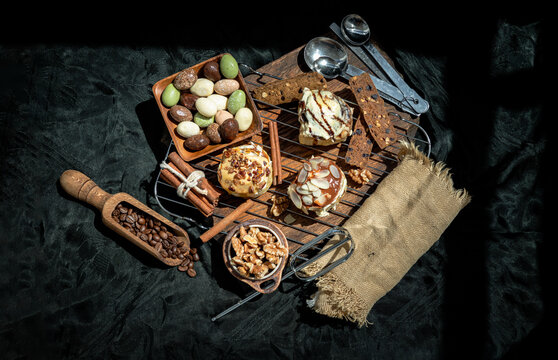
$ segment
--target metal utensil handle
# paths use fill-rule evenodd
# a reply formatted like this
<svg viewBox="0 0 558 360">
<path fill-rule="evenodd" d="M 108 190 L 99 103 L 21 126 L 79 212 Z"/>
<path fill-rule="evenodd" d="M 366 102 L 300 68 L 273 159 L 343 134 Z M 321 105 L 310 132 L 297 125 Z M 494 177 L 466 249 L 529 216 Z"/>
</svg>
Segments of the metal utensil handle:
<svg viewBox="0 0 558 360">
<path fill-rule="evenodd" d="M 427 111 L 429 107 L 428 103 L 418 95 L 418 93 L 407 84 L 399 74 L 380 53 L 377 48 L 370 43 L 363 44 L 363 46 L 369 53 L 392 81 L 398 89 L 400 89 L 404 96 L 407 103 L 418 113 L 423 113 Z"/>
</svg>

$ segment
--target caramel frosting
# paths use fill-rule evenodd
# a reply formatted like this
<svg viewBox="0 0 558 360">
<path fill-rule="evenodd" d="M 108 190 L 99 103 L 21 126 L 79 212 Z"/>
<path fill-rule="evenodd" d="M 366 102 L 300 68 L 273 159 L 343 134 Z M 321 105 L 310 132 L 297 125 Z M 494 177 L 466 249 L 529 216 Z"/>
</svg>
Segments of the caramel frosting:
<svg viewBox="0 0 558 360">
<path fill-rule="evenodd" d="M 218 180 L 223 188 L 230 194 L 234 196 L 246 198 L 255 198 L 266 192 L 270 187 L 272 183 L 272 163 L 268 154 L 264 151 L 262 147 L 253 143 L 228 149 L 225 149 L 218 170 Z"/>
<path fill-rule="evenodd" d="M 343 172 L 336 164 L 325 158 L 314 156 L 307 161 L 303 161 L 303 167 L 299 172 L 296 179 L 292 182 L 288 189 L 288 193 L 291 200 L 295 206 L 307 214 L 311 211 L 315 212 L 318 217 L 328 216 L 330 210 L 334 210 L 344 194 L 347 188 L 347 183 L 346 178 Z"/>
<path fill-rule="evenodd" d="M 347 105 L 345 101 L 328 90 L 312 90 L 304 88 L 302 97 L 298 105 L 298 119 L 300 124 L 299 139 L 299 143 L 307 145 L 329 145 L 341 142 L 347 139 L 352 133 L 352 121 L 353 109 Z"/>
</svg>

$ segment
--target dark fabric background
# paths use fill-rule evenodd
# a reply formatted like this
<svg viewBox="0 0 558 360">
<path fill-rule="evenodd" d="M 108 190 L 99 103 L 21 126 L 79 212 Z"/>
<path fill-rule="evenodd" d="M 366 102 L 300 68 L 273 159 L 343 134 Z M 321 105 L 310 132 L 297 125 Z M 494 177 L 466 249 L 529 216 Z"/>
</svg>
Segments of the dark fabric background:
<svg viewBox="0 0 558 360">
<path fill-rule="evenodd" d="M 267 359 L 444 359 L 453 358 L 490 359 L 535 358 L 550 348 L 548 326 L 555 307 L 551 293 L 552 245 L 546 231 L 550 221 L 549 154 L 548 94 L 542 84 L 548 83 L 548 26 L 543 11 L 481 12 L 466 7 L 432 12 L 390 7 L 387 17 L 378 12 L 345 5 L 333 12 L 326 1 L 318 11 L 265 9 L 255 18 L 249 8 L 234 16 L 217 15 L 209 25 L 204 12 L 166 15 L 154 6 L 152 14 L 121 12 L 111 16 L 99 14 L 86 22 L 78 11 L 58 22 L 36 12 L 41 24 L 28 35 L 20 32 L 30 19 L 2 31 L 0 46 L 0 240 L 0 357 L 4 359 L 40 358 Z M 169 141 L 150 89 L 158 79 L 225 51 L 256 69 L 328 30 L 328 25 L 353 11 L 373 22 L 374 35 L 410 83 L 426 97 L 432 108 L 421 119 L 432 140 L 432 158 L 448 163 L 457 187 L 467 187 L 473 199 L 442 236 L 390 293 L 380 300 L 368 316 L 373 325 L 360 329 L 348 322 L 326 318 L 309 311 L 305 302 L 314 287 L 288 279 L 276 293 L 258 298 L 214 323 L 209 319 L 235 302 L 247 292 L 224 269 L 219 258 L 220 244 L 213 241 L 202 246 L 197 278 L 163 267 L 105 228 L 97 211 L 67 196 L 57 183 L 64 169 L 80 169 L 109 193 L 126 192 L 159 211 L 153 195 L 153 181 Z M 177 220 L 195 239 L 200 232 L 196 225 Z"/>
</svg>

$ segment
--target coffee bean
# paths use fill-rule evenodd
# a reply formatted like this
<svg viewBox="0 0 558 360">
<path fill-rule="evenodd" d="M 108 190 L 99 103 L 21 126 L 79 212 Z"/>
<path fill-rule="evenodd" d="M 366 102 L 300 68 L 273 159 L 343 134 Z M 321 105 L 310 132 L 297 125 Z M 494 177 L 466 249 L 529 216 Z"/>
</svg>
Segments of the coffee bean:
<svg viewBox="0 0 558 360">
<path fill-rule="evenodd" d="M 181 265 L 179 267 L 178 265 L 178 270 L 184 272 L 186 272 L 189 268 L 187 266 Z"/>
<path fill-rule="evenodd" d="M 162 246 L 161 243 L 157 243 L 155 246 L 155 250 L 158 252 L 161 251 Z"/>
<path fill-rule="evenodd" d="M 200 260 L 199 254 L 195 253 L 192 255 L 193 261 L 197 261 L 196 262 Z"/>
<path fill-rule="evenodd" d="M 161 238 L 166 240 L 168 238 L 168 234 L 164 231 L 159 231 L 159 235 Z"/>
<path fill-rule="evenodd" d="M 141 225 L 144 225 L 146 222 L 145 218 L 142 216 L 138 219 L 138 223 Z"/>
<path fill-rule="evenodd" d="M 189 268 L 187 271 L 187 274 L 191 277 L 195 277 L 197 275 L 195 270 L 193 268 Z"/>
</svg>

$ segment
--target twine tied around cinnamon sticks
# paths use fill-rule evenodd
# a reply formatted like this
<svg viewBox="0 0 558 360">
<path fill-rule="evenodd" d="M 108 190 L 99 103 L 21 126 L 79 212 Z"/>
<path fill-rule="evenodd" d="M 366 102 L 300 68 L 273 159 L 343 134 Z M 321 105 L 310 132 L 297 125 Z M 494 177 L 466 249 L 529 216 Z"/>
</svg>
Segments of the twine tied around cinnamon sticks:
<svg viewBox="0 0 558 360">
<path fill-rule="evenodd" d="M 168 156 L 167 162 L 163 161 L 160 165 L 161 169 L 161 178 L 176 189 L 179 196 L 190 201 L 206 218 L 212 215 L 218 203 L 219 198 L 221 194 L 207 179 L 203 171 L 195 169 L 180 157 L 176 152 L 172 152 Z"/>
<path fill-rule="evenodd" d="M 187 200 L 187 195 L 190 190 L 193 189 L 200 194 L 205 195 L 208 193 L 207 189 L 201 189 L 198 185 L 201 179 L 206 177 L 205 176 L 204 172 L 200 170 L 196 170 L 191 173 L 187 178 L 181 173 L 175 170 L 169 165 L 164 161 L 159 165 L 163 169 L 167 169 L 181 180 L 183 181 L 177 188 L 177 195 Z"/>
</svg>

